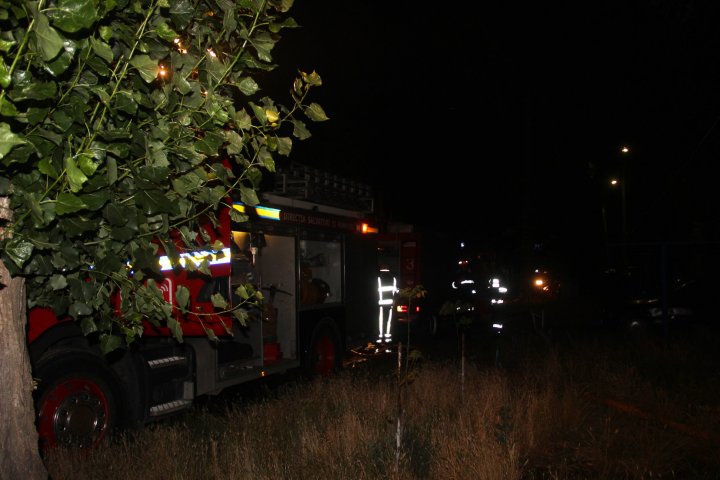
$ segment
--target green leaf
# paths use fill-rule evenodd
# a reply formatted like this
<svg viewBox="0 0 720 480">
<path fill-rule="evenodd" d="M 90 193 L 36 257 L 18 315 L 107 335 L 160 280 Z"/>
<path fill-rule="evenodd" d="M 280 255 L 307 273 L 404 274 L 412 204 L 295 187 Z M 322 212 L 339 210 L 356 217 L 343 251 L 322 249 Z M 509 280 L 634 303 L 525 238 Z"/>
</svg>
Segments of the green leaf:
<svg viewBox="0 0 720 480">
<path fill-rule="evenodd" d="M 24 240 L 20 237 L 14 237 L 9 240 L 5 246 L 5 252 L 17 266 L 21 268 L 30 257 L 34 247 L 32 243 Z"/>
<path fill-rule="evenodd" d="M 68 213 L 73 213 L 81 210 L 87 207 L 85 204 L 80 198 L 73 194 L 69 193 L 60 193 L 57 198 L 55 212 L 58 215 L 64 215 Z"/>
<path fill-rule="evenodd" d="M 235 85 L 243 94 L 247 96 L 251 96 L 255 94 L 259 89 L 259 85 L 255 81 L 255 80 L 249 77 L 244 77 L 240 82 L 235 84 Z"/>
<path fill-rule="evenodd" d="M 211 295 L 211 299 L 212 303 L 215 308 L 225 309 L 229 306 L 228 305 L 227 299 L 221 294 L 219 293 L 215 293 Z"/>
<path fill-rule="evenodd" d="M 248 325 L 248 312 L 240 308 L 237 308 L 233 310 L 233 315 L 243 327 Z"/>
<path fill-rule="evenodd" d="M 313 102 L 309 106 L 305 108 L 304 113 L 312 120 L 318 122 L 325 121 L 329 120 L 321 106 L 318 104 Z"/>
<path fill-rule="evenodd" d="M 173 84 L 182 95 L 186 95 L 193 91 L 193 87 L 192 87 L 191 83 L 186 80 L 183 75 L 177 74 L 173 76 Z"/>
<path fill-rule="evenodd" d="M 0 51 L 7 52 L 9 52 L 17 43 L 16 41 L 8 39 L 0 39 Z"/>
<path fill-rule="evenodd" d="M 29 125 L 33 126 L 42 121 L 50 110 L 49 108 L 41 107 L 29 107 L 27 110 L 27 121 Z"/>
<path fill-rule="evenodd" d="M 258 204 L 259 202 L 256 191 L 254 189 L 243 186 L 240 186 L 241 201 L 247 205 L 253 206 Z"/>
<path fill-rule="evenodd" d="M 281 155 L 287 156 L 291 153 L 292 147 L 292 139 L 285 137 L 279 137 L 278 140 L 278 153 Z"/>
<path fill-rule="evenodd" d="M 214 332 L 214 331 L 206 327 L 203 327 L 205 331 L 206 334 L 211 341 L 216 342 L 218 341 L 218 338 Z"/>
<path fill-rule="evenodd" d="M 68 181 L 70 185 L 71 191 L 76 192 L 82 189 L 82 186 L 88 179 L 82 171 L 78 167 L 75 161 L 72 157 L 67 157 L 64 162 L 65 170 Z"/>
<path fill-rule="evenodd" d="M 63 48 L 63 39 L 57 31 L 51 26 L 47 17 L 41 13 L 37 13 L 35 20 L 36 24 L 35 33 L 35 38 L 38 50 L 40 51 L 44 60 L 49 61 L 57 56 Z"/>
<path fill-rule="evenodd" d="M 69 237 L 78 237 L 88 232 L 96 230 L 97 226 L 97 222 L 90 219 L 84 219 L 79 216 L 74 216 L 70 215 L 70 216 L 62 218 L 59 223 L 62 230 L 64 230 L 65 235 Z"/>
<path fill-rule="evenodd" d="M 63 110 L 55 110 L 52 114 L 52 121 L 58 126 L 60 130 L 64 132 L 70 129 L 74 121 L 72 117 L 67 113 Z"/>
<path fill-rule="evenodd" d="M 114 58 L 114 54 L 109 44 L 95 38 L 91 38 L 90 41 L 91 46 L 95 54 L 104 60 L 108 63 L 112 62 Z"/>
<path fill-rule="evenodd" d="M 114 185 L 117 180 L 117 163 L 115 159 L 111 158 L 107 158 L 106 162 L 107 174 L 108 185 Z"/>
<path fill-rule="evenodd" d="M 50 277 L 48 281 L 48 285 L 54 290 L 59 290 L 63 289 L 67 287 L 67 280 L 65 276 L 59 274 L 55 274 Z"/>
<path fill-rule="evenodd" d="M 117 92 L 114 98 L 114 107 L 119 110 L 132 115 L 136 113 L 138 106 L 136 101 L 135 101 L 131 92 L 121 91 Z"/>
<path fill-rule="evenodd" d="M 93 0 L 59 0 L 56 7 L 49 11 L 54 25 L 58 28 L 69 33 L 74 33 L 91 27 L 97 19 L 97 16 Z"/>
<path fill-rule="evenodd" d="M 92 56 L 86 60 L 86 65 L 91 68 L 94 72 L 103 77 L 106 77 L 110 75 L 111 71 L 107 64 L 101 57 L 97 56 Z"/>
<path fill-rule="evenodd" d="M 80 326 L 83 333 L 86 336 L 99 330 L 98 329 L 96 324 L 93 318 L 89 317 L 84 317 L 80 322 Z"/>
<path fill-rule="evenodd" d="M 52 158 L 44 157 L 38 162 L 38 169 L 42 174 L 52 178 L 58 178 L 59 174 L 52 162 Z"/>
<path fill-rule="evenodd" d="M 305 123 L 299 120 L 294 119 L 292 120 L 293 128 L 293 135 L 297 138 L 301 140 L 305 140 L 312 135 L 306 127 Z"/>
<path fill-rule="evenodd" d="M 91 152 L 85 152 L 77 155 L 77 165 L 82 171 L 85 175 L 92 176 L 96 170 L 98 166 L 95 162 L 93 156 Z"/>
<path fill-rule="evenodd" d="M 110 224 L 114 226 L 123 226 L 127 223 L 131 208 L 127 207 L 121 207 L 114 203 L 108 203 L 103 212 L 104 219 L 107 219 Z"/>
<path fill-rule="evenodd" d="M 87 304 L 83 302 L 73 302 L 70 306 L 68 313 L 74 318 L 77 319 L 81 317 L 87 315 L 91 315 L 93 312 L 92 308 Z"/>
<path fill-rule="evenodd" d="M 16 102 L 24 100 L 45 100 L 54 98 L 57 92 L 57 84 L 54 82 L 40 82 L 38 81 L 28 85 L 25 85 L 21 88 L 12 90 L 11 98 Z"/>
<path fill-rule="evenodd" d="M 188 288 L 183 285 L 178 285 L 175 292 L 175 299 L 177 304 L 182 310 L 186 310 L 189 304 L 189 300 L 190 296 Z"/>
<path fill-rule="evenodd" d="M 177 341 L 182 342 L 183 336 L 181 326 L 177 320 L 173 318 L 167 318 L 167 325 L 174 337 Z"/>
<path fill-rule="evenodd" d="M 194 147 L 197 151 L 204 154 L 209 156 L 213 156 L 218 154 L 219 147 L 223 144 L 224 140 L 224 136 L 221 134 L 213 132 L 208 132 L 203 139 L 195 142 Z"/>
<path fill-rule="evenodd" d="M 202 178 L 198 176 L 195 172 L 189 172 L 189 173 L 179 178 L 172 181 L 173 188 L 180 196 L 185 197 L 191 192 L 199 188 L 204 182 Z"/>
<path fill-rule="evenodd" d="M 7 117 L 14 117 L 18 115 L 18 111 L 14 104 L 6 97 L 2 97 L 0 100 L 0 115 Z"/>
<path fill-rule="evenodd" d="M 130 155 L 130 150 L 129 146 L 125 143 L 112 143 L 107 146 L 107 152 L 117 157 L 117 158 L 124 159 Z M 115 179 L 117 179 L 117 175 L 115 175 Z M 117 167 L 115 171 L 117 174 Z"/>
<path fill-rule="evenodd" d="M 53 76 L 57 77 L 66 71 L 71 64 L 74 57 L 73 53 L 66 50 L 63 50 L 57 57 L 50 61 L 45 64 L 46 70 L 50 72 Z"/>
<path fill-rule="evenodd" d="M 178 1 L 171 2 L 172 6 L 170 8 L 169 12 L 173 22 L 180 30 L 184 29 L 192 19 L 194 14 L 194 8 L 190 1 L 186 0 L 180 0 Z"/>
<path fill-rule="evenodd" d="M 247 289 L 244 285 L 238 285 L 235 290 L 234 293 L 238 296 L 243 300 L 248 300 L 250 296 Z"/>
<path fill-rule="evenodd" d="M 141 54 L 134 57 L 130 62 L 131 65 L 137 69 L 145 83 L 151 83 L 157 78 L 158 68 L 158 63 L 150 58 L 148 55 Z"/>
<path fill-rule="evenodd" d="M 165 183 L 167 181 L 169 174 L 169 169 L 164 166 L 156 166 L 152 165 L 141 168 L 139 172 L 139 177 L 149 182 L 154 185 L 146 185 L 138 184 L 139 188 L 154 188 L 155 185 L 158 185 Z"/>
<path fill-rule="evenodd" d="M 301 73 L 302 79 L 305 83 L 309 85 L 314 87 L 322 85 L 322 81 L 320 76 L 314 71 L 309 74 L 303 72 Z"/>
<path fill-rule="evenodd" d="M 162 39 L 171 42 L 180 36 L 165 22 L 160 22 L 155 28 L 156 34 Z"/>
<path fill-rule="evenodd" d="M 26 143 L 26 141 L 18 135 L 12 132 L 9 125 L 5 123 L 0 123 L 0 160 L 4 158 L 5 155 L 9 153 L 14 146 L 19 145 Z"/>
<path fill-rule="evenodd" d="M 122 343 L 121 337 L 114 335 L 108 334 L 104 334 L 100 336 L 100 346 L 102 354 L 107 354 L 121 347 Z"/>
<path fill-rule="evenodd" d="M 90 211 L 95 211 L 100 209 L 109 201 L 111 197 L 109 192 L 105 189 L 97 191 L 87 194 L 81 195 L 81 200 Z"/>
</svg>

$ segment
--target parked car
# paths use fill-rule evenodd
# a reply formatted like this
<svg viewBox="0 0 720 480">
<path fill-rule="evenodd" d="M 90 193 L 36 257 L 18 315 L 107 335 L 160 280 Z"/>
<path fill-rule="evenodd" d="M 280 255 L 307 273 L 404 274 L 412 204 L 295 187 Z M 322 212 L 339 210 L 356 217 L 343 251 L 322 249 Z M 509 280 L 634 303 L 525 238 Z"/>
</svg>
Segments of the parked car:
<svg viewBox="0 0 720 480">
<path fill-rule="evenodd" d="M 608 323 L 613 326 L 632 331 L 649 331 L 664 332 L 675 331 L 695 327 L 701 325 L 712 325 L 712 301 L 714 297 L 710 283 L 707 279 L 695 278 L 691 279 L 677 279 L 667 286 L 665 295 L 660 289 L 650 292 L 643 290 L 631 291 L 619 298 L 611 299 L 607 311 Z"/>
</svg>

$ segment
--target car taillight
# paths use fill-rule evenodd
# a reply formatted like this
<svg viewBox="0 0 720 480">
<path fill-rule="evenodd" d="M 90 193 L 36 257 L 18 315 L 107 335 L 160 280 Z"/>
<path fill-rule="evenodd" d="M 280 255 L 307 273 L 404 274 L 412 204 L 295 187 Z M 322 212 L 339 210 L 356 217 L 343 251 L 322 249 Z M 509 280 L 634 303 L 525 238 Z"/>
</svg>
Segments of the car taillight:
<svg viewBox="0 0 720 480">
<path fill-rule="evenodd" d="M 396 308 L 396 312 L 399 313 L 408 313 L 409 309 L 407 305 L 397 305 Z M 412 309 L 415 313 L 419 313 L 420 311 L 420 306 L 416 306 Z"/>
</svg>

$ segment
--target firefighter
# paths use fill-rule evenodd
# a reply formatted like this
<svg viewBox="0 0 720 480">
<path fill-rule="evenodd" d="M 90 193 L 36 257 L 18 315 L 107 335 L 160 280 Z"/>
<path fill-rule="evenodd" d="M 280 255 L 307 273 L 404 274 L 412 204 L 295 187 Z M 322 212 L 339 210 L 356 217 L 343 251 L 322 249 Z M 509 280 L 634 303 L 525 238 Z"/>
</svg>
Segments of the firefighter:
<svg viewBox="0 0 720 480">
<path fill-rule="evenodd" d="M 388 268 L 381 268 L 377 279 L 378 283 L 378 305 L 379 309 L 378 326 L 379 330 L 378 339 L 378 343 L 388 343 L 392 341 L 392 335 L 391 331 L 392 321 L 392 316 L 394 304 L 394 298 L 398 291 L 396 277 L 392 274 Z"/>
</svg>

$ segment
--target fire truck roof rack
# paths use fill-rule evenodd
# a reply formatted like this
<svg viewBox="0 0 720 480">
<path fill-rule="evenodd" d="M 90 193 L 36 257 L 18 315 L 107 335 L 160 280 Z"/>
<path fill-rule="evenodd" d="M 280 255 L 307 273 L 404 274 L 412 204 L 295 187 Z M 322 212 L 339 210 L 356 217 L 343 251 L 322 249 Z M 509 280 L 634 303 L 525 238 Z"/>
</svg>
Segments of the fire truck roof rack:
<svg viewBox="0 0 720 480">
<path fill-rule="evenodd" d="M 374 195 L 371 186 L 316 168 L 295 162 L 286 167 L 278 166 L 275 175 L 273 193 L 282 197 L 335 207 L 352 211 L 370 214 L 374 213 Z"/>
<path fill-rule="evenodd" d="M 269 193 L 261 193 L 261 202 L 265 201 L 274 206 L 287 207 L 304 210 L 351 218 L 363 219 L 367 217 L 366 212 L 342 208 L 320 203 L 298 199 L 290 198 L 286 196 Z"/>
</svg>

